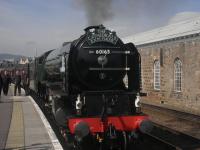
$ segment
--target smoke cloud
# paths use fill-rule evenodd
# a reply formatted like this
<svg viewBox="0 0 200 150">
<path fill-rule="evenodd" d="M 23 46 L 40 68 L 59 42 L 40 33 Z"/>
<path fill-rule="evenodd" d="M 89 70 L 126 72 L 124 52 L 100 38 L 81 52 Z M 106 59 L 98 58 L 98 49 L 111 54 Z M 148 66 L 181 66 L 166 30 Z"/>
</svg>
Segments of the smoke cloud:
<svg viewBox="0 0 200 150">
<path fill-rule="evenodd" d="M 180 7 L 185 4 L 179 2 L 182 0 L 165 1 L 161 0 L 104 0 L 77 0 L 76 3 L 79 7 L 83 9 L 86 16 L 87 21 L 87 25 L 94 25 L 103 24 L 110 28 L 114 29 L 115 30 L 119 32 L 117 33 L 123 35 L 121 36 L 126 36 L 130 34 L 141 32 L 162 26 L 166 24 L 171 17 L 172 16 L 178 12 L 177 7 L 178 3 Z"/>
<path fill-rule="evenodd" d="M 114 17 L 108 22 L 105 23 L 118 32 L 116 33 L 121 36 L 127 36 L 146 31 L 163 26 L 167 25 L 169 19 L 179 12 L 185 11 L 184 5 L 185 6 L 187 6 L 185 0 L 175 0 L 171 1 L 155 0 L 114 0 L 112 6 L 113 4 L 113 9 Z"/>
<path fill-rule="evenodd" d="M 106 21 L 112 18 L 114 14 L 112 11 L 112 1 L 114 0 L 82 0 L 81 3 L 82 6 L 84 7 L 88 22 L 88 25 L 97 25 L 102 24 Z"/>
</svg>

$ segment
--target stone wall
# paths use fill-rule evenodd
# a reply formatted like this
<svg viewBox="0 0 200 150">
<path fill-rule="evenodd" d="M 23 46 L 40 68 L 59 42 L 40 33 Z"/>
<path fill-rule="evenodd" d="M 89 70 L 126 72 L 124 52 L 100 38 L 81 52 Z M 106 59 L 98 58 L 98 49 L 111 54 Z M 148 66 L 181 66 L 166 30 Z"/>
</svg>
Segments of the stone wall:
<svg viewBox="0 0 200 150">
<path fill-rule="evenodd" d="M 171 108 L 196 114 L 200 114 L 200 37 L 194 37 L 196 38 L 184 39 L 177 41 L 176 40 L 169 42 L 147 45 L 149 46 L 138 46 L 139 51 L 141 55 L 142 63 L 142 88 L 144 92 L 147 92 L 148 96 L 143 98 L 143 102 L 152 103 L 156 105 L 161 105 L 165 107 L 169 107 Z M 182 88 L 181 92 L 174 92 L 174 62 L 176 58 L 180 59 L 182 63 Z M 154 72 L 153 68 L 155 59 L 160 60 L 161 65 L 160 70 L 161 85 L 160 90 L 154 90 Z"/>
</svg>

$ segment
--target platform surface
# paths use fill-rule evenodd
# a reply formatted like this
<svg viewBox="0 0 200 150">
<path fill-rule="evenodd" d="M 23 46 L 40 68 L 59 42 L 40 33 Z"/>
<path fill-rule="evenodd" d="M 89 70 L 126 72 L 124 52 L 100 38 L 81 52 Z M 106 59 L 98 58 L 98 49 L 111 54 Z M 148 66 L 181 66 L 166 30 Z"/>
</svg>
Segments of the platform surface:
<svg viewBox="0 0 200 150">
<path fill-rule="evenodd" d="M 9 91 L 8 96 L 4 96 L 2 92 L 0 102 L 0 150 L 22 150 L 26 149 L 31 150 L 53 150 L 55 149 L 62 150 L 62 148 L 59 142 L 45 117 L 37 105 L 34 101 L 30 96 L 13 96 L 13 85 L 11 85 Z M 24 95 L 23 93 L 22 91 L 22 95 Z"/>
</svg>

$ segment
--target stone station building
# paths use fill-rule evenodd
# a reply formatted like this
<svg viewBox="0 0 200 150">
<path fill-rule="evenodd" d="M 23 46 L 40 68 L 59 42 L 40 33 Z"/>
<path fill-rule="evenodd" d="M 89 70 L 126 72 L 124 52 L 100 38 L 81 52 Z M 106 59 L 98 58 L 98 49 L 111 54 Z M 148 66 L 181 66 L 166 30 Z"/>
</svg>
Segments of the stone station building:
<svg viewBox="0 0 200 150">
<path fill-rule="evenodd" d="M 191 113 L 200 115 L 200 14 L 180 14 L 175 17 L 172 20 L 168 25 L 146 32 L 138 34 L 125 38 L 123 42 L 133 42 L 139 50 L 141 55 L 142 69 L 142 90 L 148 94 L 148 96 L 143 98 L 143 103 L 147 103 Z"/>
</svg>

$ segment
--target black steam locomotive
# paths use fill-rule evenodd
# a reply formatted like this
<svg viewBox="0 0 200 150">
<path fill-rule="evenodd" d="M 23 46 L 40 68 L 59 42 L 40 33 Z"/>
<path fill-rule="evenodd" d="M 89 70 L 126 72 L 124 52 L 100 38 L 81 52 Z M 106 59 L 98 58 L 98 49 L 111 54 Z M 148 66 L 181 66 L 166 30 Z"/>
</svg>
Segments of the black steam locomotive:
<svg viewBox="0 0 200 150">
<path fill-rule="evenodd" d="M 48 51 L 41 56 L 35 59 L 34 63 L 30 65 L 30 75 L 32 75 L 32 79 L 30 84 L 30 88 L 37 92 L 40 96 L 44 98 L 47 105 L 50 106 L 57 122 L 62 128 L 62 132 L 66 139 L 72 139 L 73 143 L 73 148 L 77 149 L 81 148 L 89 149 L 89 147 L 93 149 L 119 149 L 124 150 L 128 148 L 128 145 L 135 141 L 138 134 L 143 133 L 150 130 L 148 117 L 139 113 L 140 79 L 140 56 L 135 46 L 131 43 L 124 44 L 120 38 L 116 34 L 116 33 L 106 29 L 102 24 L 98 26 L 91 26 L 85 29 L 85 34 L 72 42 L 66 42 L 59 48 Z"/>
</svg>

